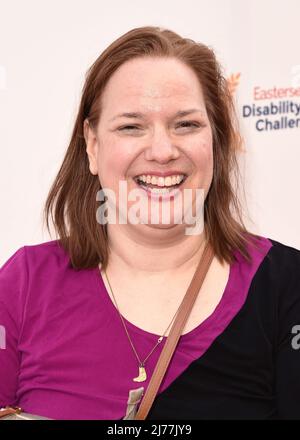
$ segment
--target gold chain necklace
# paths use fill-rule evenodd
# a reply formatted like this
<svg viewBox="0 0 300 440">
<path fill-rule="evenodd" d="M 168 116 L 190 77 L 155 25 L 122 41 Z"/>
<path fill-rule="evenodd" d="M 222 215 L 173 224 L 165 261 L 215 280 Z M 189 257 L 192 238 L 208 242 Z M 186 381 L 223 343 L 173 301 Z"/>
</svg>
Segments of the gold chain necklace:
<svg viewBox="0 0 300 440">
<path fill-rule="evenodd" d="M 162 336 L 159 337 L 157 342 L 150 352 L 144 360 L 145 361 L 141 361 L 135 348 L 129 334 L 122 315 L 121 314 L 111 286 L 109 280 L 107 276 L 106 271 L 104 271 L 105 276 L 107 281 L 112 295 L 117 309 L 125 330 L 127 336 L 133 350 L 138 361 L 139 365 L 139 374 L 137 377 L 133 378 L 133 381 L 138 382 L 142 382 L 146 381 L 147 377 L 147 374 L 145 368 L 145 364 L 147 360 L 153 352 L 158 345 L 162 342 L 163 338 L 174 320 L 175 317 L 178 312 L 179 306 L 169 325 Z"/>
</svg>

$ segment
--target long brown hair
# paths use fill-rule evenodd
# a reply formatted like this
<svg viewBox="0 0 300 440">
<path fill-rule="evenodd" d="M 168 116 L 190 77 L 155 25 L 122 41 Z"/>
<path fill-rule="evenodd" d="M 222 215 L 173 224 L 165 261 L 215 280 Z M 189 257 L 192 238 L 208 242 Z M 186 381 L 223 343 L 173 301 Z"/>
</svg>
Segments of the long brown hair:
<svg viewBox="0 0 300 440">
<path fill-rule="evenodd" d="M 205 45 L 183 37 L 169 30 L 151 26 L 132 29 L 112 43 L 96 60 L 87 72 L 78 113 L 70 142 L 60 169 L 50 189 L 44 208 L 44 217 L 50 236 L 49 220 L 50 216 L 60 243 L 70 256 L 71 263 L 74 268 L 88 268 L 95 267 L 100 263 L 106 268 L 109 253 L 106 227 L 98 223 L 96 217 L 97 206 L 96 193 L 101 189 L 98 176 L 90 173 L 83 128 L 85 118 L 94 129 L 99 121 L 101 110 L 101 98 L 104 88 L 114 71 L 128 60 L 139 57 L 173 57 L 183 62 L 195 72 L 201 84 L 208 114 L 213 133 L 213 146 L 214 166 L 212 183 L 205 201 L 204 216 L 205 233 L 220 261 L 233 262 L 233 252 L 238 249 L 248 262 L 251 258 L 246 245 L 257 236 L 248 232 L 243 222 L 241 208 L 234 183 L 238 181 L 239 173 L 236 155 L 241 143 L 233 101 L 225 78 L 213 50 Z"/>
</svg>

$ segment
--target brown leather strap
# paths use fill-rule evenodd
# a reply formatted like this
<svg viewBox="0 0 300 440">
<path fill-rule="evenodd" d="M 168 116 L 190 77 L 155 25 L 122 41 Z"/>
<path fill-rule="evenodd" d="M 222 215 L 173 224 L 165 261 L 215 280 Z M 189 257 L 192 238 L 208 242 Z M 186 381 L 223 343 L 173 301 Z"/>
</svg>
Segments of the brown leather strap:
<svg viewBox="0 0 300 440">
<path fill-rule="evenodd" d="M 20 414 L 22 411 L 23 410 L 19 407 L 12 407 L 6 406 L 6 407 L 2 409 L 1 407 L 0 412 L 0 418 L 2 418 L 8 415 L 15 414 Z"/>
<path fill-rule="evenodd" d="M 208 242 L 207 243 L 199 263 L 192 280 L 179 308 L 177 316 L 168 336 L 164 347 L 161 353 L 153 373 L 145 394 L 137 412 L 134 420 L 142 420 L 146 418 L 155 398 L 166 371 L 170 362 L 189 315 L 191 311 L 211 263 L 214 255 L 213 250 Z"/>
</svg>

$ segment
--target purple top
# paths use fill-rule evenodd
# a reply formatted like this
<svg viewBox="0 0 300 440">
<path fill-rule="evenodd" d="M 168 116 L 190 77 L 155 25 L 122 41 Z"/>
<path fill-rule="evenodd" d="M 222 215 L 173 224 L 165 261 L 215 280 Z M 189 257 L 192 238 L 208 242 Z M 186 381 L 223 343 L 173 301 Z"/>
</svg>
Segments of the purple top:
<svg viewBox="0 0 300 440">
<path fill-rule="evenodd" d="M 142 386 L 146 389 L 166 339 L 156 348 L 146 363 L 148 377 L 145 382 L 134 382 L 132 378 L 138 375 L 138 364 L 128 340 L 118 313 L 104 285 L 99 268 L 76 270 L 71 267 L 69 257 L 54 239 L 45 243 L 21 247 L 2 266 L 0 274 L 0 407 L 8 404 L 21 406 L 24 411 L 55 419 L 122 419 L 126 414 L 129 392 Z M 193 361 L 201 356 L 225 329 L 244 304 L 252 280 L 260 264 L 272 246 L 269 239 L 261 237 L 259 250 L 251 247 L 252 263 L 248 264 L 240 254 L 236 252 L 236 261 L 231 265 L 229 278 L 222 297 L 212 314 L 193 330 L 181 337 L 176 350 L 160 388 L 159 393 L 168 387 Z M 141 329 L 124 319 L 140 358 L 144 359 L 156 343 L 158 336 Z"/>
</svg>

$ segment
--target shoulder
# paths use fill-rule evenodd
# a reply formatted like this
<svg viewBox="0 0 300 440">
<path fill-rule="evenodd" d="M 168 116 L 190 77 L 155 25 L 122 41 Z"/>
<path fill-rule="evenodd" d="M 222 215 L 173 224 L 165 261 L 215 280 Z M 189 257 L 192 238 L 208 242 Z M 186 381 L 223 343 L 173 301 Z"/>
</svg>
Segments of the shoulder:
<svg viewBox="0 0 300 440">
<path fill-rule="evenodd" d="M 252 260 L 253 265 L 258 259 L 259 263 L 257 266 L 258 269 L 262 268 L 276 271 L 277 274 L 281 276 L 287 275 L 297 269 L 300 277 L 300 250 L 296 248 L 271 238 L 258 235 L 252 235 L 252 241 L 248 245 L 248 250 Z M 241 259 L 240 254 L 239 257 Z"/>
<path fill-rule="evenodd" d="M 272 246 L 269 253 L 269 258 L 277 261 L 281 265 L 289 267 L 296 266 L 300 264 L 300 250 L 296 248 L 282 243 L 273 239 L 269 238 L 268 240 L 272 243 Z"/>
<path fill-rule="evenodd" d="M 299 315 L 300 311 L 300 251 L 294 247 L 284 244 L 275 240 L 271 239 L 272 247 L 270 250 L 268 258 L 271 266 L 274 278 L 276 282 L 275 286 L 278 288 L 279 294 L 279 300 L 281 304 L 285 304 L 287 309 L 294 305 Z"/>
<path fill-rule="evenodd" d="M 16 250 L 5 262 L 0 269 L 0 320 L 7 323 L 9 320 L 13 322 L 15 327 L 20 327 L 25 320 L 27 312 L 29 309 L 31 314 L 40 309 L 42 304 L 46 305 L 53 299 L 54 295 L 63 290 L 68 288 L 67 283 L 74 280 L 73 271 L 70 265 L 70 260 L 66 252 L 60 245 L 58 240 L 53 240 L 47 242 L 29 245 L 25 245 Z"/>
<path fill-rule="evenodd" d="M 300 315 L 300 250 L 292 246 L 283 243 L 274 239 L 268 238 L 263 240 L 267 240 L 271 245 L 268 251 L 262 261 L 258 269 L 256 279 L 265 294 L 269 292 L 271 296 L 275 301 L 277 305 L 279 314 L 283 317 L 291 316 L 295 317 Z"/>
<path fill-rule="evenodd" d="M 246 262 L 244 258 L 237 254 L 239 262 L 239 272 L 246 275 L 243 277 L 250 277 L 253 287 L 263 293 L 262 297 L 270 297 L 274 300 L 278 300 L 282 299 L 283 301 L 289 297 L 300 298 L 300 250 L 288 245 L 274 239 L 256 235 L 251 237 L 255 239 L 248 245 L 248 250 L 251 257 L 251 263 Z"/>
<path fill-rule="evenodd" d="M 67 253 L 61 246 L 58 239 L 45 242 L 31 245 L 25 245 L 23 248 L 26 255 L 27 262 L 29 269 L 34 270 L 41 270 L 45 267 L 47 271 L 58 269 L 63 266 L 69 266 L 69 257 Z"/>
<path fill-rule="evenodd" d="M 58 240 L 54 240 L 46 242 L 30 245 L 25 245 L 16 250 L 4 263 L 0 268 L 0 283 L 2 292 L 8 292 L 9 289 L 18 292 L 26 290 L 28 285 L 39 275 L 44 273 L 49 275 L 54 271 L 69 265 L 69 258 L 67 254 L 59 244 Z"/>
<path fill-rule="evenodd" d="M 265 258 L 262 262 L 262 268 L 267 269 L 273 273 L 274 278 L 280 284 L 287 282 L 287 283 L 296 282 L 300 282 L 300 250 L 292 246 L 283 243 L 271 238 L 267 238 L 268 242 L 270 243 L 270 247 L 267 253 Z"/>
<path fill-rule="evenodd" d="M 0 268 L 1 272 L 6 270 L 14 266 L 19 268 L 23 265 L 33 265 L 38 263 L 41 264 L 48 262 L 49 259 L 60 260 L 65 260 L 69 258 L 66 252 L 60 245 L 58 240 L 52 240 L 46 242 L 35 244 L 29 245 L 25 245 L 15 250 L 13 254 L 6 260 Z"/>
</svg>

